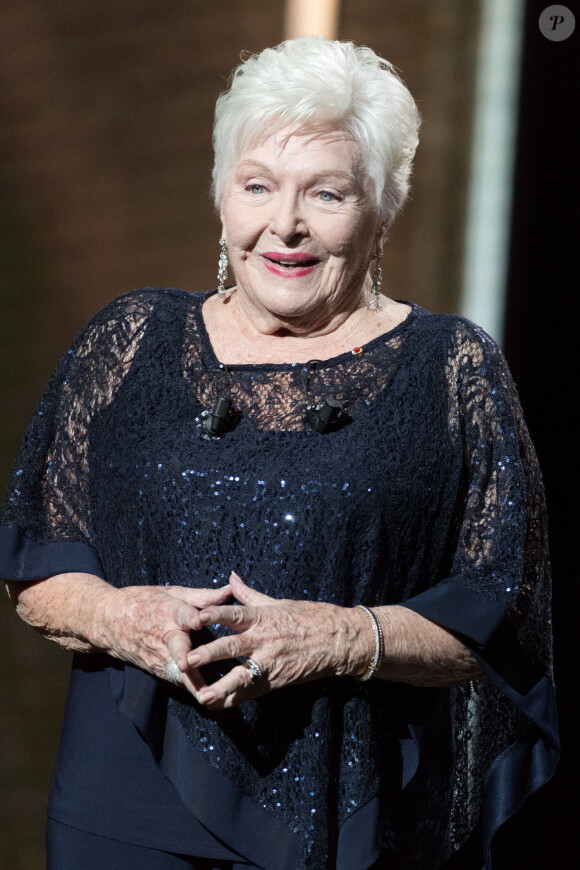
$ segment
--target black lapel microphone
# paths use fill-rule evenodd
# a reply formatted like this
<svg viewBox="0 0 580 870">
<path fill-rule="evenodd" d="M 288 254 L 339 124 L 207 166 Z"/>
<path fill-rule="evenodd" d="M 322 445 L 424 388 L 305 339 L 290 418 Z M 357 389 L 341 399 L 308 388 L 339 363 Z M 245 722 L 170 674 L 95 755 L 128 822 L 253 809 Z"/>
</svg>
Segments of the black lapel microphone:
<svg viewBox="0 0 580 870">
<path fill-rule="evenodd" d="M 232 404 L 232 400 L 224 396 L 218 395 L 215 400 L 211 410 L 202 412 L 203 423 L 202 424 L 206 431 L 213 437 L 218 438 L 222 436 L 226 430 L 228 423 L 228 416 Z"/>
<path fill-rule="evenodd" d="M 323 403 L 310 407 L 306 409 L 305 418 L 306 423 L 316 432 L 323 434 L 334 431 L 342 425 L 346 420 L 340 404 L 337 399 L 331 397 L 326 399 Z"/>
<path fill-rule="evenodd" d="M 236 408 L 232 410 L 233 400 L 223 394 L 219 394 L 215 397 L 211 410 L 207 409 L 201 412 L 197 425 L 201 436 L 207 440 L 218 440 L 228 431 L 234 428 L 240 420 L 241 414 Z M 306 407 L 304 413 L 304 423 L 314 431 L 321 434 L 325 434 L 336 431 L 352 421 L 350 416 L 343 410 L 339 401 L 333 397 L 329 397 L 320 403 Z M 305 369 L 305 380 L 304 385 L 305 399 L 308 393 L 308 380 L 309 372 Z M 312 360 L 307 365 L 316 366 L 318 360 Z"/>
</svg>

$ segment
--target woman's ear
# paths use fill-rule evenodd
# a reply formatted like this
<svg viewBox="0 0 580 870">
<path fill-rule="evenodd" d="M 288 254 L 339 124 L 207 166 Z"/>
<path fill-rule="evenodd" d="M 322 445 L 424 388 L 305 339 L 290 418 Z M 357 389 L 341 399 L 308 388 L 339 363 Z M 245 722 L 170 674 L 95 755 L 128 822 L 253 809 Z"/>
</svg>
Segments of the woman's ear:
<svg viewBox="0 0 580 870">
<path fill-rule="evenodd" d="M 376 234 L 376 240 L 375 238 L 376 245 L 375 249 L 377 254 L 382 254 L 383 248 L 387 240 L 388 228 L 387 224 L 384 221 L 379 227 Z"/>
</svg>

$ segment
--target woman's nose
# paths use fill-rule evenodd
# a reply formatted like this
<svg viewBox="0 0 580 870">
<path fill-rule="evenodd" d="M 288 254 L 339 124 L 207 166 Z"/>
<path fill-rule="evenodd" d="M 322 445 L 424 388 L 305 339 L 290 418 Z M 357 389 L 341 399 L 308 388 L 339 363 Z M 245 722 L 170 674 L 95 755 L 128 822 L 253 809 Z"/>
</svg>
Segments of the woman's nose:
<svg viewBox="0 0 580 870">
<path fill-rule="evenodd" d="M 273 204 L 273 209 L 270 222 L 270 229 L 280 240 L 287 242 L 297 236 L 303 236 L 306 232 L 306 224 L 299 198 L 289 192 L 278 197 Z"/>
</svg>

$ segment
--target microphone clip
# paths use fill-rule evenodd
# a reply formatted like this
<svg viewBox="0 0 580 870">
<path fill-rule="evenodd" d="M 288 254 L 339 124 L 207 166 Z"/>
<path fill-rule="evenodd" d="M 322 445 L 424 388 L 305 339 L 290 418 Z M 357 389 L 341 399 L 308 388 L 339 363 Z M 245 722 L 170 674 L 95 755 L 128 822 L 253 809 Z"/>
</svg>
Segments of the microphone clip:
<svg viewBox="0 0 580 870">
<path fill-rule="evenodd" d="M 235 427 L 239 421 L 239 415 L 236 410 L 232 408 L 232 399 L 222 395 L 218 395 L 215 400 L 211 410 L 205 409 L 196 420 L 199 433 L 204 440 L 220 440 L 223 435 Z"/>
<path fill-rule="evenodd" d="M 334 397 L 329 397 L 319 404 L 307 407 L 304 416 L 305 422 L 310 428 L 319 433 L 324 434 L 338 430 L 350 422 L 350 417 L 341 407 L 340 403 Z"/>
</svg>

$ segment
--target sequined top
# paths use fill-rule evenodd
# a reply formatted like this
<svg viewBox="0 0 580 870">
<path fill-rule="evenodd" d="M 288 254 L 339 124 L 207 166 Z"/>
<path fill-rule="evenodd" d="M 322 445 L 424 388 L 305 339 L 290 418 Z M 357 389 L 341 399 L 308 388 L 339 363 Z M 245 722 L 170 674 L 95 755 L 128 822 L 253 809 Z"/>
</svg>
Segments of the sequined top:
<svg viewBox="0 0 580 870">
<path fill-rule="evenodd" d="M 153 713 L 165 726 L 148 740 L 155 758 L 193 814 L 224 843 L 267 870 L 316 870 L 369 867 L 379 854 L 395 854 L 409 867 L 434 868 L 465 843 L 481 820 L 484 844 L 526 793 L 515 772 L 527 764 L 543 782 L 550 774 L 557 754 L 550 669 L 549 577 L 542 482 L 513 384 L 499 349 L 483 331 L 460 317 L 430 314 L 415 305 L 405 322 L 355 352 L 305 364 L 221 365 L 213 352 L 200 311 L 207 294 L 147 288 L 121 296 L 96 315 L 66 353 L 38 409 L 14 469 L 4 507 L 4 576 L 26 579 L 45 576 L 41 554 L 51 553 L 53 571 L 91 570 L 117 587 L 138 584 L 223 585 L 232 569 L 255 588 L 274 597 L 326 601 L 343 606 L 401 603 L 459 633 L 479 659 L 487 678 L 457 688 L 423 689 L 378 680 L 328 679 L 278 690 L 231 711 L 211 712 L 134 667 L 111 666 L 111 690 L 118 706 L 147 738 Z M 310 428 L 304 412 L 333 396 L 343 408 L 342 426 L 324 435 Z M 208 439 L 202 416 L 219 393 L 232 399 L 234 409 L 222 438 Z M 259 824 L 262 842 L 241 848 L 235 830 Z M 215 813 L 217 794 L 229 813 Z M 533 762 L 521 748 L 534 745 Z"/>
</svg>

